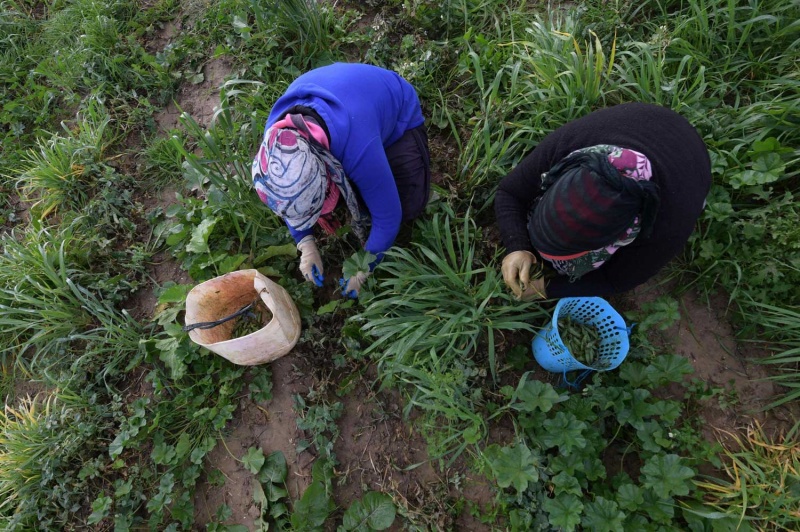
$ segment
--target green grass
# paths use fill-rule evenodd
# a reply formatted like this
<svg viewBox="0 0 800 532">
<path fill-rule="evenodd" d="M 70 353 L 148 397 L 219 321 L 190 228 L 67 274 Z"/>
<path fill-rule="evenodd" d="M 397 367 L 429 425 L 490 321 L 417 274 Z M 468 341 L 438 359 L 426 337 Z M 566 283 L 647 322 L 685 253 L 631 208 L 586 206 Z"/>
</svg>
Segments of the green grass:
<svg viewBox="0 0 800 532">
<path fill-rule="evenodd" d="M 769 437 L 758 423 L 748 428 L 745 436 L 726 433 L 732 441 L 724 453 L 724 463 L 725 479 L 714 479 L 697 482 L 708 492 L 707 499 L 712 508 L 738 516 L 737 530 L 792 530 L 800 526 L 800 516 L 796 491 L 800 485 L 800 458 L 796 437 Z"/>
<path fill-rule="evenodd" d="M 90 100 L 85 111 L 79 112 L 73 126 L 63 124 L 65 134 L 55 135 L 46 140 L 39 139 L 37 150 L 31 150 L 23 164 L 23 170 L 17 181 L 24 199 L 34 202 L 33 209 L 43 218 L 62 207 L 72 210 L 80 210 L 86 206 L 100 177 L 109 170 L 106 164 L 109 147 L 114 143 L 113 130 L 109 125 L 111 120 L 103 106 L 95 100 Z"/>
<path fill-rule="evenodd" d="M 92 476 L 82 474 L 102 464 L 103 460 L 93 463 L 94 454 L 100 452 L 107 443 L 108 431 L 112 423 L 109 415 L 104 415 L 104 408 L 91 403 L 78 392 L 62 389 L 44 397 L 24 398 L 14 405 L 6 404 L 0 416 L 0 522 L 10 529 L 22 529 L 34 527 L 59 528 L 74 522 L 76 506 L 81 507 L 85 500 L 94 496 L 99 488 Z"/>
<path fill-rule="evenodd" d="M 242 267 L 260 267 L 287 287 L 316 336 L 322 319 L 310 309 L 323 297 L 297 281 L 295 252 L 283 224 L 260 203 L 250 184 L 250 163 L 271 105 L 300 72 L 333 61 L 366 61 L 397 70 L 418 89 L 433 141 L 459 152 L 440 164 L 444 202 L 417 224 L 411 243 L 388 253 L 364 295 L 355 318 L 330 345 L 362 343 L 358 362 L 336 352 L 337 365 L 374 363 L 380 384 L 400 389 L 406 412 L 429 442 L 429 455 L 446 463 L 462 456 L 496 483 L 496 494 L 483 519 L 521 530 L 540 526 L 566 529 L 723 528 L 742 516 L 738 496 L 759 494 L 762 510 L 743 509 L 748 523 L 770 522 L 783 500 L 768 490 L 756 493 L 711 480 L 703 489 L 726 495 L 712 501 L 716 517 L 701 506 L 704 492 L 690 487 L 696 465 L 716 459 L 700 442 L 693 419 L 682 419 L 678 405 L 657 398 L 656 388 L 681 379 L 686 370 L 677 357 L 638 354 L 614 373 L 596 377 L 586 395 L 565 396 L 519 371 L 530 358 L 527 339 L 549 315 L 546 307 L 524 305 L 509 298 L 498 271 L 502 251 L 486 232 L 494 187 L 547 133 L 600 107 L 628 101 L 654 102 L 675 109 L 698 127 L 711 152 L 715 186 L 684 258 L 690 286 L 723 291 L 751 324 L 741 334 L 767 341 L 775 355 L 765 360 L 784 394 L 771 407 L 797 399 L 798 216 L 800 4 L 778 0 L 708 0 L 590 1 L 570 6 L 479 0 L 349 3 L 345 6 L 315 1 L 218 0 L 180 5 L 172 0 L 144 6 L 117 0 L 79 0 L 42 5 L 26 1 L 0 0 L 0 172 L 7 209 L 16 204 L 15 189 L 31 209 L 32 221 L 0 236 L 0 330 L 4 394 L 11 392 L 16 373 L 57 389 L 53 399 L 6 409 L 0 453 L 2 516 L 27 526 L 193 527 L 192 496 L 204 461 L 240 400 L 243 370 L 199 351 L 178 328 L 184 287 L 165 287 L 157 317 L 141 324 L 122 309 L 146 277 L 146 265 L 154 252 L 169 249 L 196 281 Z M 157 133 L 154 116 L 205 63 L 219 56 L 232 61 L 235 72 L 221 91 L 219 110 L 207 129 L 187 114 L 167 136 Z M 169 184 L 182 186 L 179 203 L 148 215 L 135 192 Z M 728 453 L 756 482 L 767 468 L 749 457 Z M 86 420 L 57 434 L 46 421 L 78 413 Z M 177 29 L 169 47 L 156 50 L 156 31 L 169 20 Z M 61 444 L 63 465 L 37 461 L 43 449 Z M 500 419 L 513 431 L 512 441 L 487 441 Z M 151 398 L 130 395 L 144 373 L 153 389 Z M 56 477 L 33 486 L 40 464 Z M 320 405 L 339 402 L 333 395 L 316 398 Z M 331 257 L 346 243 L 329 244 Z M 616 472 L 613 462 L 635 461 Z"/>
<path fill-rule="evenodd" d="M 469 213 L 460 218 L 447 208 L 416 225 L 416 237 L 408 248 L 392 248 L 378 267 L 375 286 L 362 297 L 364 309 L 352 318 L 371 339 L 365 352 L 375 361 L 381 379 L 387 384 L 401 387 L 408 395 L 406 414 L 414 407 L 427 415 L 425 422 L 432 436 L 433 455 L 458 454 L 484 437 L 487 428 L 479 410 L 485 400 L 477 390 L 492 382 L 497 383 L 500 367 L 495 346 L 507 335 L 517 331 L 532 333 L 536 322 L 546 322 L 547 314 L 544 310 L 514 301 L 503 288 L 497 260 L 497 249 L 483 247 L 481 235 Z M 465 440 L 460 437 L 467 430 L 471 436 Z"/>
</svg>

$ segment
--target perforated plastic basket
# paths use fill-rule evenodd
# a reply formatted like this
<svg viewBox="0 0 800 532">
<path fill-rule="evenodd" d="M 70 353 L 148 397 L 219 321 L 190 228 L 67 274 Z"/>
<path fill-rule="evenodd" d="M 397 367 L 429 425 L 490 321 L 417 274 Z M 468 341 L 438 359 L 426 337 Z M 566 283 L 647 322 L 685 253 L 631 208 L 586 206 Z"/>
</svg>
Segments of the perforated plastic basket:
<svg viewBox="0 0 800 532">
<path fill-rule="evenodd" d="M 624 320 L 607 301 L 598 297 L 579 297 L 575 298 L 563 298 L 557 304 L 550 324 L 539 332 L 532 341 L 532 349 L 535 359 L 545 370 L 558 373 L 576 370 L 584 370 L 607 371 L 618 367 L 627 355 L 629 348 L 629 329 Z M 600 338 L 596 366 L 588 366 L 580 362 L 568 351 L 559 334 L 558 327 L 558 319 L 568 317 L 581 324 L 595 326 Z"/>
</svg>

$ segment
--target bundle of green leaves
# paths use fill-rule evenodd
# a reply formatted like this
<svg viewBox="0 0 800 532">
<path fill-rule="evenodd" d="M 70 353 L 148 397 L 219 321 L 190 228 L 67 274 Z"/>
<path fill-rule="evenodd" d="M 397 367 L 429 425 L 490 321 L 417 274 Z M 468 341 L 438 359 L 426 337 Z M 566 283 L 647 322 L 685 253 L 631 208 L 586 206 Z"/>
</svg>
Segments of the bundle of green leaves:
<svg viewBox="0 0 800 532">
<path fill-rule="evenodd" d="M 572 356 L 581 363 L 587 366 L 596 366 L 598 361 L 599 335 L 596 327 L 592 325 L 584 325 L 567 317 L 558 319 L 558 333 L 564 345 Z"/>
</svg>

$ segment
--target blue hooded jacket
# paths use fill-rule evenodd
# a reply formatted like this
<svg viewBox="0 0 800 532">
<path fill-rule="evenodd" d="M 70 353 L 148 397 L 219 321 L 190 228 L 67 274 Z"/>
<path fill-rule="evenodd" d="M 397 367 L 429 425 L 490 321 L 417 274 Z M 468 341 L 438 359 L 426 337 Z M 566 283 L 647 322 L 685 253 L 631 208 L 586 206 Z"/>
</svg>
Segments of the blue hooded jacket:
<svg viewBox="0 0 800 532">
<path fill-rule="evenodd" d="M 401 205 L 396 185 L 384 150 L 401 138 L 406 131 L 421 126 L 424 122 L 418 97 L 414 88 L 395 72 L 365 64 L 337 63 L 312 70 L 297 78 L 272 108 L 265 130 L 284 117 L 289 109 L 299 105 L 313 108 L 324 121 L 330 135 L 331 152 L 341 163 L 348 178 L 358 191 L 371 215 L 371 230 L 364 249 L 379 256 L 392 245 L 398 233 L 402 217 Z M 296 242 L 312 233 L 312 229 L 297 231 L 287 224 Z"/>
</svg>

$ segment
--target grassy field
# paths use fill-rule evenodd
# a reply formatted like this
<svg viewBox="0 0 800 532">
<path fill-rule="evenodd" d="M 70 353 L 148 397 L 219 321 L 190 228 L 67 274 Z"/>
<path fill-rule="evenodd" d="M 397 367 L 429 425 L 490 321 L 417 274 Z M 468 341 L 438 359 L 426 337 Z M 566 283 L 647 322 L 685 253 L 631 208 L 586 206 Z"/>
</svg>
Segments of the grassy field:
<svg viewBox="0 0 800 532">
<path fill-rule="evenodd" d="M 0 0 L 0 388 L 6 405 L 0 417 L 0 529 L 206 530 L 797 530 L 800 526 L 800 367 L 800 3 L 796 0 L 599 0 L 559 4 L 493 0 L 318 2 L 311 0 L 55 0 Z M 706 208 L 682 257 L 646 287 L 612 301 L 635 327 L 630 355 L 617 371 L 593 374 L 577 389 L 535 366 L 529 340 L 552 316 L 554 301 L 523 305 L 507 295 L 499 271 L 502 253 L 491 207 L 496 184 L 546 133 L 595 109 L 633 100 L 674 108 L 696 126 L 710 149 L 714 182 Z M 431 143 L 436 199 L 379 267 L 357 304 L 339 299 L 332 283 L 316 290 L 300 280 L 295 248 L 283 223 L 261 204 L 250 183 L 250 164 L 272 104 L 299 73 L 333 61 L 363 61 L 395 70 L 411 82 L 420 94 Z M 304 333 L 292 353 L 269 365 L 241 368 L 193 344 L 182 330 L 185 295 L 198 282 L 245 268 L 257 268 L 288 290 L 301 312 Z M 322 241 L 328 274 L 359 248 L 352 233 Z"/>
</svg>

